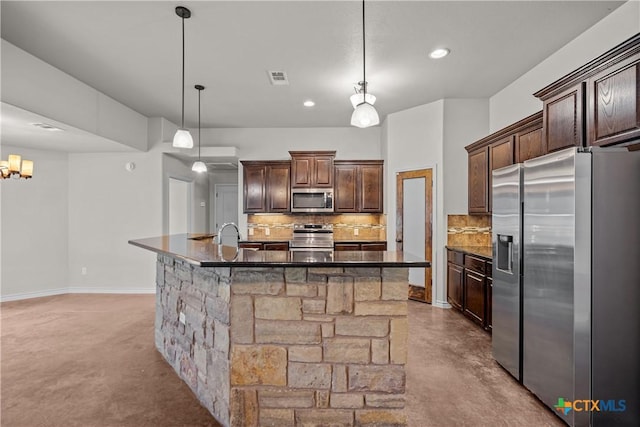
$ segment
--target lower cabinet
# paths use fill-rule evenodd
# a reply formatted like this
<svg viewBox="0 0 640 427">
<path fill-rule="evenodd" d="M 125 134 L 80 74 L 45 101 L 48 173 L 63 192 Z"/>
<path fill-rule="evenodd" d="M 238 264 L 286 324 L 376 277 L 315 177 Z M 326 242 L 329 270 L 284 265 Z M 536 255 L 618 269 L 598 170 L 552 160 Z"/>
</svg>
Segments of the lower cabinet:
<svg viewBox="0 0 640 427">
<path fill-rule="evenodd" d="M 269 250 L 280 251 L 285 251 L 289 250 L 289 245 L 287 241 L 281 242 L 241 242 L 237 245 L 241 248 L 246 249 Z"/>
<path fill-rule="evenodd" d="M 334 250 L 337 251 L 387 251 L 387 242 L 338 242 L 334 244 Z"/>
<path fill-rule="evenodd" d="M 491 263 L 490 259 L 447 249 L 447 300 L 451 306 L 461 312 L 467 317 L 485 329 L 491 331 L 492 292 Z"/>
</svg>

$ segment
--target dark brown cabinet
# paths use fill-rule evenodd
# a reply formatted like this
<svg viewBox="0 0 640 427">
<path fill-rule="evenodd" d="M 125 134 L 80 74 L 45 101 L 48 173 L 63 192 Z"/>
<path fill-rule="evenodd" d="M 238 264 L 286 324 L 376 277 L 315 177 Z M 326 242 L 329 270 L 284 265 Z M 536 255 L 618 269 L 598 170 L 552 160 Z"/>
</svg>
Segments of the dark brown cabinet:
<svg viewBox="0 0 640 427">
<path fill-rule="evenodd" d="M 547 149 L 542 140 L 542 123 L 541 120 L 538 124 L 532 127 L 518 132 L 515 136 L 515 162 L 520 163 L 547 153 Z"/>
<path fill-rule="evenodd" d="M 469 152 L 468 157 L 468 210 L 470 214 L 485 214 L 489 212 L 488 197 L 488 147 L 482 147 L 479 149 Z"/>
<path fill-rule="evenodd" d="M 468 214 L 490 214 L 492 199 L 492 171 L 524 160 L 546 154 L 546 149 L 541 137 L 542 121 L 543 112 L 539 112 L 509 126 L 465 147 L 468 153 Z"/>
<path fill-rule="evenodd" d="M 451 306 L 461 312 L 467 317 L 485 329 L 491 332 L 492 324 L 492 295 L 491 260 L 482 256 L 473 255 L 455 250 L 447 249 L 447 300 Z"/>
<path fill-rule="evenodd" d="M 447 299 L 450 305 L 458 310 L 462 310 L 463 304 L 463 290 L 464 274 L 463 276 L 464 267 L 448 262 L 447 275 Z"/>
<path fill-rule="evenodd" d="M 279 242 L 248 242 L 239 242 L 238 247 L 245 249 L 270 250 L 279 251 L 285 251 L 289 250 L 289 245 L 287 241 Z"/>
<path fill-rule="evenodd" d="M 291 166 L 289 161 L 242 161 L 243 167 L 243 179 L 244 213 L 286 212 L 290 212 L 290 168 Z"/>
<path fill-rule="evenodd" d="M 381 213 L 383 209 L 383 161 L 374 160 L 366 161 L 338 161 L 334 161 L 335 175 L 334 202 L 334 211 L 338 213 Z"/>
<path fill-rule="evenodd" d="M 334 245 L 334 250 L 337 251 L 387 251 L 387 246 L 386 242 L 336 242 Z"/>
<path fill-rule="evenodd" d="M 640 54 L 637 54 L 616 66 L 601 72 L 590 78 L 587 84 L 589 97 L 588 102 L 587 126 L 589 130 L 587 137 L 587 145 L 594 146 L 603 146 L 631 140 L 640 137 Z"/>
<path fill-rule="evenodd" d="M 574 71 L 552 83 L 534 94 L 543 101 L 544 121 L 543 142 L 549 152 L 572 146 L 603 146 L 626 143 L 640 137 L 640 32 L 629 39 Z"/>
<path fill-rule="evenodd" d="M 290 151 L 291 159 L 291 188 L 329 188 L 333 187 L 334 166 L 335 151 Z"/>
<path fill-rule="evenodd" d="M 543 144 L 546 146 L 548 153 L 573 146 L 581 146 L 583 139 L 583 84 L 580 83 L 544 101 L 543 114 L 544 129 L 543 136 Z"/>
</svg>

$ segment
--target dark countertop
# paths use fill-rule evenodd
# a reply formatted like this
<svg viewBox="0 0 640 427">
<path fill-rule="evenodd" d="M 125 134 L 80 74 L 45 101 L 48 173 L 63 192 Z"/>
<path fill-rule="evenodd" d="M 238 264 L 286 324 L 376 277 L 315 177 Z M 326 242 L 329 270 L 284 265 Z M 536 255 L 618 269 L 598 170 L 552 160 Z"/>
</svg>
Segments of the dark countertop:
<svg viewBox="0 0 640 427">
<path fill-rule="evenodd" d="M 300 251 L 296 252 L 288 251 L 257 251 L 213 244 L 209 241 L 188 239 L 184 233 L 179 235 L 163 236 L 133 240 L 129 240 L 130 244 L 158 253 L 173 256 L 202 267 L 230 266 L 247 267 L 307 267 L 311 266 L 324 267 L 430 267 L 432 263 L 401 252 L 377 251 L 326 251 L 310 252 Z"/>
<path fill-rule="evenodd" d="M 265 238 L 253 239 L 244 239 L 239 241 L 239 243 L 288 243 L 291 239 L 276 238 L 270 239 L 272 238 Z M 354 239 L 344 240 L 334 239 L 334 243 L 386 243 L 386 240 L 362 239 Z"/>
<path fill-rule="evenodd" d="M 451 246 L 447 245 L 446 248 L 450 249 L 455 251 L 477 256 L 490 260 L 492 259 L 492 247 L 490 246 L 487 247 L 483 246 Z"/>
</svg>

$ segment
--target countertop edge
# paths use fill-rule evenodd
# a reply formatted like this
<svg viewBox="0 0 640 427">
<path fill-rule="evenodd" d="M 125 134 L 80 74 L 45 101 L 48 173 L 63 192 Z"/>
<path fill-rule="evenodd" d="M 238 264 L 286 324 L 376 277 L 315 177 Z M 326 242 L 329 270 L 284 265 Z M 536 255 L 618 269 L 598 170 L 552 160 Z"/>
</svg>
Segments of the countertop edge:
<svg viewBox="0 0 640 427">
<path fill-rule="evenodd" d="M 446 245 L 445 248 L 451 250 L 458 252 L 461 252 L 466 254 L 475 256 L 480 257 L 489 261 L 493 259 L 492 255 L 488 255 L 481 253 L 473 248 L 484 248 L 481 246 L 466 246 Z M 487 247 L 487 250 L 492 250 L 492 247 Z"/>
</svg>

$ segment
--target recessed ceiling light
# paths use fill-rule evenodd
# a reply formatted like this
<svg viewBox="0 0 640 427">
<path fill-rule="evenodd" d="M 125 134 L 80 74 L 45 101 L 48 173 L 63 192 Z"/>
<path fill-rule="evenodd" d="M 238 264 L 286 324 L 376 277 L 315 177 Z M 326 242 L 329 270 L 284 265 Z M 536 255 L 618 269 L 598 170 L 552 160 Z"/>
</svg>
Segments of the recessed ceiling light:
<svg viewBox="0 0 640 427">
<path fill-rule="evenodd" d="M 450 50 L 446 48 L 437 48 L 432 51 L 429 55 L 432 59 L 438 59 L 442 58 L 446 56 L 450 53 Z"/>
<path fill-rule="evenodd" d="M 311 107 L 315 106 L 315 102 L 311 100 L 308 100 L 303 103 L 303 105 L 306 107 Z"/>
<path fill-rule="evenodd" d="M 63 131 L 63 129 L 44 123 L 31 123 L 31 125 L 48 131 Z"/>
</svg>

